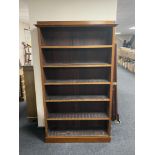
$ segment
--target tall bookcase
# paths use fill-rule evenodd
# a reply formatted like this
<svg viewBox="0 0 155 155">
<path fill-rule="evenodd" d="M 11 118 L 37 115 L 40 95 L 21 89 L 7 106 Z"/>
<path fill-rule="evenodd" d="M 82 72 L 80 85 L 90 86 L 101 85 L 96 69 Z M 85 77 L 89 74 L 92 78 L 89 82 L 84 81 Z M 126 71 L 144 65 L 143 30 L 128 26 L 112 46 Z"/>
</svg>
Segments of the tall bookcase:
<svg viewBox="0 0 155 155">
<path fill-rule="evenodd" d="M 40 56 L 41 72 L 42 80 L 43 98 L 45 119 L 45 142 L 110 142 L 111 138 L 111 122 L 113 78 L 115 43 L 115 27 L 116 25 L 114 21 L 39 21 L 36 25 L 38 29 Z"/>
</svg>

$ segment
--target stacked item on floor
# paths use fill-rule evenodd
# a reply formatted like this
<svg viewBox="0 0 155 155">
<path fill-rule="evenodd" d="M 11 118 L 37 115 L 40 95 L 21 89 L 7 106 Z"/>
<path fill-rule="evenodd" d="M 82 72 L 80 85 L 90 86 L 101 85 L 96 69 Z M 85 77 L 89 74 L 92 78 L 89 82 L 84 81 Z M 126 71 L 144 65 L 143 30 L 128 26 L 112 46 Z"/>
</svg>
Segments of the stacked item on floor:
<svg viewBox="0 0 155 155">
<path fill-rule="evenodd" d="M 133 49 L 122 47 L 119 49 L 118 50 L 118 64 L 122 66 L 126 69 L 129 70 L 129 71 L 134 73 L 135 71 L 135 50 Z"/>
<path fill-rule="evenodd" d="M 20 79 L 22 98 L 25 103 L 26 101 L 27 109 L 27 117 L 29 121 L 32 121 L 37 120 L 37 116 L 36 101 L 35 87 L 34 80 L 34 73 L 33 66 L 22 66 L 20 69 L 19 73 L 20 75 Z"/>
</svg>

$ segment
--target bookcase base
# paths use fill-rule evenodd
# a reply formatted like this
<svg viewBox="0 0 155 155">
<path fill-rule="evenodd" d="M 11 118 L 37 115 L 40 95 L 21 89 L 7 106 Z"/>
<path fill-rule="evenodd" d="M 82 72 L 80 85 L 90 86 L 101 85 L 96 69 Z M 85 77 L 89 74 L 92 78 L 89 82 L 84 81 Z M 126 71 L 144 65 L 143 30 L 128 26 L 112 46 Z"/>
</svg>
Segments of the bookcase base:
<svg viewBox="0 0 155 155">
<path fill-rule="evenodd" d="M 59 137 L 61 138 L 57 137 L 56 138 L 50 137 L 46 137 L 45 139 L 45 143 L 95 143 L 93 142 L 100 143 L 107 143 L 111 141 L 111 137 L 109 136 L 105 137 Z"/>
</svg>

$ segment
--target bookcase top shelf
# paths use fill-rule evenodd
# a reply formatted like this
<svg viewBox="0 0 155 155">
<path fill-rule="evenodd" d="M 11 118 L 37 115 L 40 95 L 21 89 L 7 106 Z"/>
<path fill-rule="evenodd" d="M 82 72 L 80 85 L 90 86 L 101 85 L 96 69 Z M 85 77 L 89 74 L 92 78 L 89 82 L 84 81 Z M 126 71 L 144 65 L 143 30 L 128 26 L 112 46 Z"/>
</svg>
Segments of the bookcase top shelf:
<svg viewBox="0 0 155 155">
<path fill-rule="evenodd" d="M 72 27 L 85 26 L 89 27 L 94 26 L 98 26 L 103 27 L 107 26 L 114 27 L 118 25 L 114 22 L 116 21 L 38 21 L 36 25 L 34 26 L 41 27 Z"/>
</svg>

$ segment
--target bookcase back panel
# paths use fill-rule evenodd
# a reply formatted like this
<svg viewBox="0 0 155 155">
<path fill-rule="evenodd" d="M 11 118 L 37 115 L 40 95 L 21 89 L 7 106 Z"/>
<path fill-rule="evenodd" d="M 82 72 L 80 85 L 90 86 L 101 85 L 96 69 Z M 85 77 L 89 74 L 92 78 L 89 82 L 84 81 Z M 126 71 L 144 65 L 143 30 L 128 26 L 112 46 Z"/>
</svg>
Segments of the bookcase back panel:
<svg viewBox="0 0 155 155">
<path fill-rule="evenodd" d="M 47 108 L 49 113 L 71 113 L 88 112 L 103 112 L 107 113 L 108 111 L 109 106 L 108 102 L 74 102 L 62 103 L 64 102 L 60 103 L 48 102 L 45 104 L 47 104 Z"/>
<path fill-rule="evenodd" d="M 106 121 L 86 121 L 82 120 L 84 121 L 48 121 L 48 126 L 50 130 L 107 130 L 108 126 L 108 123 L 110 122 Z"/>
<path fill-rule="evenodd" d="M 103 49 L 105 48 L 97 49 L 93 49 L 89 48 L 91 49 L 45 49 L 43 50 L 44 60 L 45 63 L 79 63 L 90 63 L 94 62 L 109 63 L 110 65 L 111 61 L 111 48 Z"/>
<path fill-rule="evenodd" d="M 109 87 L 111 86 L 107 85 L 61 85 L 55 86 L 47 85 L 49 86 L 45 86 L 47 96 L 57 96 L 57 95 L 63 96 L 80 95 L 104 95 L 109 96 Z"/>
<path fill-rule="evenodd" d="M 55 46 L 68 45 L 72 46 L 75 45 L 111 45 L 112 43 L 112 28 L 110 27 L 71 27 L 48 27 L 44 28 L 41 28 L 42 40 L 41 39 L 42 45 L 51 45 Z"/>
<path fill-rule="evenodd" d="M 110 79 L 110 69 L 112 68 L 108 67 L 110 68 L 48 68 L 44 69 L 45 75 L 46 80 L 70 80 L 74 79 L 72 80 L 79 79 L 105 79 L 109 81 Z"/>
</svg>

